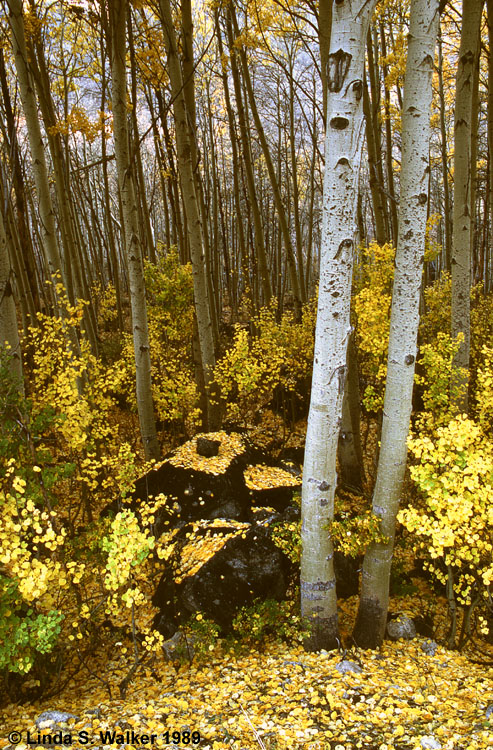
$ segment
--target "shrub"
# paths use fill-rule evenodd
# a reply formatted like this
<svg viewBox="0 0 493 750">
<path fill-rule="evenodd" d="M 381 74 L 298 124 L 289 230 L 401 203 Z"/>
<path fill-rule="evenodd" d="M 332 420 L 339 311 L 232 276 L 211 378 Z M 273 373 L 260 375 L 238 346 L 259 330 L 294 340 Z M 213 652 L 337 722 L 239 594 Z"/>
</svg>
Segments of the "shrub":
<svg viewBox="0 0 493 750">
<path fill-rule="evenodd" d="M 151 369 L 153 400 L 159 419 L 164 423 L 177 425 L 188 434 L 195 433 L 200 423 L 199 393 L 195 382 L 192 352 L 192 342 L 194 326 L 193 284 L 191 263 L 182 265 L 174 248 L 166 254 L 162 247 L 158 247 L 158 264 L 145 263 L 145 276 L 151 360 Z M 122 355 L 119 366 L 123 375 L 119 391 L 131 407 L 136 410 L 135 362 L 132 337 L 125 333 Z"/>
<path fill-rule="evenodd" d="M 493 507 L 491 503 L 493 484 L 493 444 L 484 433 L 480 425 L 462 414 L 437 428 L 432 437 L 414 437 L 409 440 L 409 448 L 417 463 L 409 468 L 419 494 L 415 504 L 399 511 L 398 519 L 413 536 L 416 551 L 426 556 L 425 565 L 442 584 L 446 585 L 449 605 L 452 616 L 452 640 L 455 636 L 455 602 L 469 610 L 487 600 L 493 578 L 493 547 L 491 533 L 493 521 Z"/>
<path fill-rule="evenodd" d="M 362 249 L 361 258 L 356 269 L 356 279 L 353 305 L 356 322 L 356 341 L 358 350 L 361 375 L 364 383 L 362 402 L 367 411 L 379 411 L 383 406 L 388 344 L 393 270 L 394 248 L 387 244 L 381 247 L 373 241 L 369 247 Z"/>
<path fill-rule="evenodd" d="M 296 322 L 292 313 L 287 310 L 278 321 L 276 315 L 276 302 L 262 309 L 252 321 L 253 334 L 240 326 L 236 325 L 233 343 L 215 365 L 214 377 L 226 414 L 226 419 L 234 423 L 247 423 L 255 419 L 259 412 L 273 401 L 275 390 L 280 387 L 286 395 L 296 394 L 301 384 L 310 375 L 313 358 L 314 334 L 316 313 L 314 300 L 303 307 L 301 322 Z"/>
</svg>

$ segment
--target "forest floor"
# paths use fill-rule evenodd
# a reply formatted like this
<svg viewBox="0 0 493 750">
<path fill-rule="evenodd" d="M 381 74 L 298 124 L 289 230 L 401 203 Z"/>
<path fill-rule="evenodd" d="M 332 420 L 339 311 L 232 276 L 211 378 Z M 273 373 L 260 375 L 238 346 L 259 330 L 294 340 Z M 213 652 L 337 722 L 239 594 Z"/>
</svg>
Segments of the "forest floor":
<svg viewBox="0 0 493 750">
<path fill-rule="evenodd" d="M 144 746 L 143 734 L 158 736 L 148 745 L 157 748 L 195 746 L 209 750 L 264 748 L 268 750 L 302 749 L 313 750 L 413 750 L 417 748 L 440 748 L 444 750 L 484 750 L 493 747 L 493 697 L 493 648 L 481 642 L 481 650 L 460 653 L 438 646 L 434 657 L 422 651 L 423 637 L 410 641 L 386 642 L 378 652 L 351 648 L 346 652 L 305 653 L 301 645 L 291 646 L 269 638 L 262 644 L 232 653 L 220 640 L 204 659 L 180 664 L 159 660 L 138 672 L 130 684 L 125 699 L 118 697 L 118 684 L 131 664 L 131 644 L 115 643 L 111 654 L 101 654 L 74 676 L 57 697 L 28 704 L 7 706 L 0 718 L 0 749 L 11 747 L 7 734 L 15 730 L 22 734 L 16 750 L 26 750 L 38 736 L 34 721 L 43 711 L 62 710 L 80 717 L 64 729 L 75 746 L 108 749 Z M 392 599 L 390 610 L 416 617 L 423 614 L 423 599 L 415 594 Z M 340 605 L 341 636 L 348 638 L 358 602 L 355 596 Z M 335 666 L 344 659 L 359 664 L 363 671 L 341 674 Z M 444 634 L 445 621 L 438 624 Z"/>
</svg>

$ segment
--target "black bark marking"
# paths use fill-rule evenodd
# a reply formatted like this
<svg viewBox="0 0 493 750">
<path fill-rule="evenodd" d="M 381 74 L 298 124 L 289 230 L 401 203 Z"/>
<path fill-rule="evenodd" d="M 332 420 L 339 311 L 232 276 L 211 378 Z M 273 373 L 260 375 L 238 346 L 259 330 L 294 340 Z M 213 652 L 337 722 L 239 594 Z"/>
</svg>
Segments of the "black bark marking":
<svg viewBox="0 0 493 750">
<path fill-rule="evenodd" d="M 353 246 L 353 241 L 350 239 L 344 239 L 340 244 L 338 248 L 334 259 L 337 259 L 340 255 L 343 250 L 348 249 L 346 250 L 351 250 Z"/>
<path fill-rule="evenodd" d="M 423 192 L 424 193 L 419 194 L 418 199 L 419 204 L 422 205 L 426 205 L 428 198 L 427 194 Z"/>
<path fill-rule="evenodd" d="M 349 70 L 350 64 L 352 59 L 352 55 L 340 49 L 330 55 L 329 54 L 328 67 L 328 90 L 333 93 L 338 92 L 342 89 L 345 79 Z M 336 1 L 336 4 L 341 4 Z"/>
<path fill-rule="evenodd" d="M 415 357 L 412 355 L 408 354 L 407 356 L 406 354 L 405 361 L 404 359 L 406 365 L 411 365 L 415 361 Z"/>
<path fill-rule="evenodd" d="M 305 650 L 313 652 L 323 649 L 328 650 L 338 649 L 340 645 L 338 630 L 337 614 L 329 617 L 323 617 L 315 613 L 310 617 L 304 618 L 304 622 L 310 631 L 310 635 L 305 639 L 303 643 Z"/>
<path fill-rule="evenodd" d="M 333 118 L 332 118 L 330 122 L 330 124 L 333 129 L 340 130 L 344 130 L 349 124 L 349 120 L 346 118 L 341 116 L 337 116 Z"/>
<path fill-rule="evenodd" d="M 358 80 L 353 82 L 353 90 L 355 94 L 357 103 L 361 100 L 363 93 L 363 82 L 360 80 Z"/>
<path fill-rule="evenodd" d="M 330 490 L 330 484 L 324 481 L 323 481 L 318 485 L 318 489 L 323 492 Z"/>
<path fill-rule="evenodd" d="M 335 586 L 335 581 L 319 581 L 321 580 L 313 582 L 301 581 L 300 586 L 301 586 L 301 590 L 304 594 L 316 592 L 325 592 L 334 588 Z"/>
</svg>

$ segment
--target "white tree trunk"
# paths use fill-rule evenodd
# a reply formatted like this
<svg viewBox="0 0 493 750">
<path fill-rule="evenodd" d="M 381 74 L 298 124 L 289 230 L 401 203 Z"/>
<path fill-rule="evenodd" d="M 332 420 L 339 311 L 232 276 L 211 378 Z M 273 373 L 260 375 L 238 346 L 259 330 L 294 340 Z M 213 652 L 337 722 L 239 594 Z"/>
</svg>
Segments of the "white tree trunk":
<svg viewBox="0 0 493 750">
<path fill-rule="evenodd" d="M 453 364 L 464 369 L 462 377 L 456 377 L 456 385 L 464 386 L 464 392 L 457 405 L 463 411 L 467 410 L 467 371 L 469 367 L 470 349 L 470 305 L 472 230 L 471 219 L 472 211 L 471 196 L 472 192 L 471 177 L 471 145 L 474 75 L 474 69 L 477 64 L 480 47 L 480 29 L 483 0 L 464 0 L 463 5 L 461 39 L 456 80 L 456 99 L 454 119 L 454 194 L 452 256 L 451 262 L 452 278 L 452 336 L 456 337 L 462 331 L 464 339 Z"/>
<path fill-rule="evenodd" d="M 133 171 L 133 162 L 129 150 L 126 75 L 126 22 L 127 0 L 111 0 L 109 8 L 112 48 L 111 61 L 114 146 L 124 222 L 126 252 L 128 263 L 133 340 L 136 369 L 136 396 L 141 435 L 146 459 L 159 458 L 160 451 L 157 439 L 152 397 L 150 352 L 141 243 L 138 222 L 138 209 L 135 194 Z"/>
<path fill-rule="evenodd" d="M 169 0 L 160 0 L 160 9 L 167 55 L 167 68 L 171 86 L 176 134 L 177 162 L 180 178 L 181 190 L 187 221 L 194 289 L 194 301 L 203 374 L 207 398 L 207 427 L 210 431 L 219 427 L 219 410 L 213 378 L 215 359 L 214 339 L 211 310 L 214 303 L 209 297 L 204 232 L 194 174 L 193 154 L 197 151 L 193 141 L 194 136 L 191 125 L 184 92 L 185 88 Z"/>
<path fill-rule="evenodd" d="M 425 242 L 428 197 L 430 121 L 434 51 L 438 30 L 439 0 L 412 0 L 402 119 L 402 160 L 398 242 L 396 254 L 390 325 L 390 332 L 381 444 L 376 483 L 373 500 L 373 513 L 381 519 L 381 530 L 388 539 L 388 544 L 372 544 L 365 555 L 359 611 L 353 636 L 357 644 L 365 648 L 374 648 L 381 644 L 385 633 L 388 604 L 390 571 L 394 541 L 395 525 L 407 456 L 407 441 L 411 411 L 419 318 L 419 305 Z"/>
<path fill-rule="evenodd" d="M 25 117 L 32 159 L 32 167 L 38 200 L 40 224 L 40 232 L 45 258 L 50 274 L 59 272 L 69 295 L 69 299 L 73 302 L 73 291 L 67 287 L 66 279 L 63 273 L 56 233 L 54 213 L 52 204 L 44 146 L 39 120 L 33 81 L 30 72 L 26 46 L 22 0 L 8 0 L 9 19 L 14 57 L 20 96 Z"/>
<path fill-rule="evenodd" d="M 332 540 L 327 526 L 333 517 L 336 480 L 336 461 L 346 369 L 346 351 L 350 331 L 350 303 L 356 221 L 358 183 L 364 130 L 362 99 L 365 49 L 368 25 L 377 0 L 337 0 L 333 7 L 331 42 L 328 63 L 328 85 L 320 281 L 311 397 L 306 440 L 302 500 L 301 610 L 311 632 L 305 646 L 312 650 L 335 648 L 338 644 L 338 629 Z"/>
</svg>

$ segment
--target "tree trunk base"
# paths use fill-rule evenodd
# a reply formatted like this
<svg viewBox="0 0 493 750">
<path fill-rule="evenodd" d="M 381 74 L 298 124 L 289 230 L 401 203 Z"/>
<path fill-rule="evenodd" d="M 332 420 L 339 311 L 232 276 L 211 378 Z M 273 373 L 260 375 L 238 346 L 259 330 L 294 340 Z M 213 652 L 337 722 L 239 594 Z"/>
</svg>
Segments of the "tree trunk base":
<svg viewBox="0 0 493 750">
<path fill-rule="evenodd" d="M 358 647 L 365 649 L 374 649 L 379 648 L 382 644 L 385 632 L 386 622 L 386 609 L 384 609 L 376 598 L 364 598 L 360 602 L 355 625 L 352 636 L 353 640 Z"/>
<path fill-rule="evenodd" d="M 328 651 L 340 648 L 341 644 L 339 636 L 337 615 L 325 618 L 316 615 L 309 618 L 305 618 L 305 622 L 310 631 L 310 635 L 306 637 L 303 644 L 306 651 L 311 652 L 319 651 L 323 649 Z"/>
</svg>

